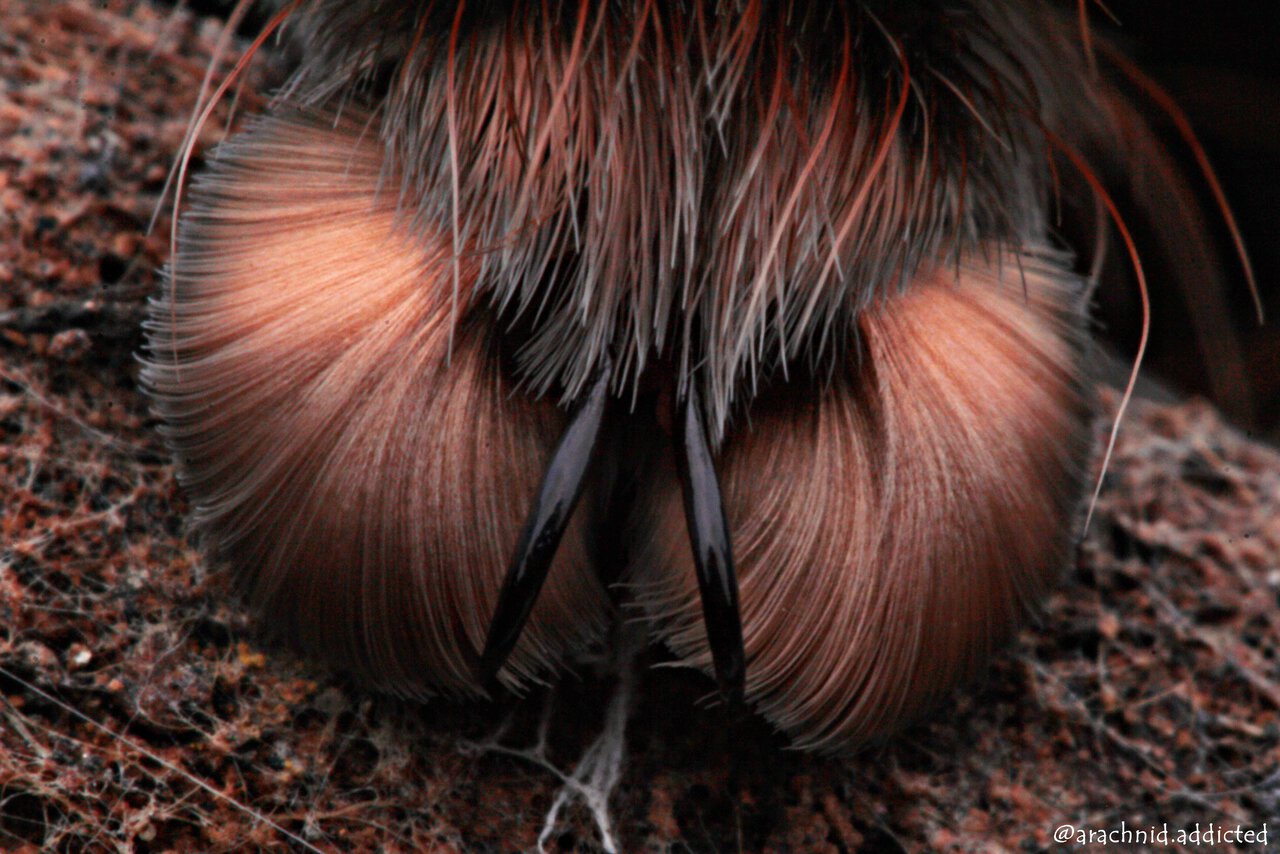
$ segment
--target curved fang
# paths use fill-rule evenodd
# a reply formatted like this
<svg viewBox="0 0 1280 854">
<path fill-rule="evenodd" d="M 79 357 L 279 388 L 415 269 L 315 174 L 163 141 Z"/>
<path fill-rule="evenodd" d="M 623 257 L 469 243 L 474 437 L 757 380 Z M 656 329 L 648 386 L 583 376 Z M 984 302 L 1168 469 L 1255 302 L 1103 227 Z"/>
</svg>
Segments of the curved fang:
<svg viewBox="0 0 1280 854">
<path fill-rule="evenodd" d="M 689 537 L 693 550 L 706 630 L 720 693 L 727 703 L 742 703 L 745 679 L 745 656 L 738 597 L 738 587 L 726 517 L 695 386 L 691 383 L 677 418 L 677 464 L 681 480 Z"/>
<path fill-rule="evenodd" d="M 497 674 L 517 643 L 547 576 L 565 529 L 583 489 L 585 473 L 598 439 L 607 400 L 611 366 L 606 361 L 589 392 L 587 398 L 572 418 L 552 456 L 508 569 L 477 668 L 477 678 L 487 691 L 497 687 Z"/>
</svg>

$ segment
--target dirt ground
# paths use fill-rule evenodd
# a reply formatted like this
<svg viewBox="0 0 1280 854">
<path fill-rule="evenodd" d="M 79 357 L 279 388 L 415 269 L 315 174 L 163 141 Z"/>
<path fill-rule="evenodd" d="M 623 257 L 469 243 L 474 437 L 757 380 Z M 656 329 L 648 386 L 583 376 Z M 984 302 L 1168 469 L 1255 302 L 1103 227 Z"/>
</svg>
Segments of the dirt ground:
<svg viewBox="0 0 1280 854">
<path fill-rule="evenodd" d="M 140 322 L 168 250 L 168 215 L 147 230 L 219 31 L 217 22 L 141 3 L 0 0 L 0 851 L 106 851 L 371 850 L 514 851 L 534 848 L 566 775 L 604 726 L 616 681 L 588 673 L 549 692 L 505 705 L 408 704 L 368 695 L 258 643 L 244 616 L 184 537 L 185 502 L 136 381 Z M 957 697 L 930 722 L 879 748 L 840 760 L 797 754 L 759 721 L 731 719 L 705 700 L 706 681 L 672 671 L 639 671 L 619 782 L 607 806 L 622 851 L 1034 851 L 1059 848 L 1056 828 L 1262 828 L 1280 838 L 1280 454 L 1235 432 L 1205 403 L 1136 405 L 1125 423 L 1092 526 L 1042 621 L 996 661 L 986 684 Z M 576 798 L 546 837 L 548 851 L 597 851 L 603 838 L 585 801 Z M 201 152 L 221 137 L 226 115 L 221 109 L 201 137 Z"/>
</svg>

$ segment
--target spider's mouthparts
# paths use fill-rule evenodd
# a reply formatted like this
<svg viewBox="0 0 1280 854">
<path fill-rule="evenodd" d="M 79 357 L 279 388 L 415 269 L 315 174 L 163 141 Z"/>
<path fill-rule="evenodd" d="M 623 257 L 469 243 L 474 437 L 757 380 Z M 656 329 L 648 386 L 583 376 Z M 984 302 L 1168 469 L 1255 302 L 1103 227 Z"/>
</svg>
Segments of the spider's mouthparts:
<svg viewBox="0 0 1280 854">
<path fill-rule="evenodd" d="M 696 384 L 691 383 L 675 419 L 678 426 L 676 458 L 681 484 L 689 538 L 692 547 L 705 625 L 719 691 L 726 702 L 739 705 L 744 699 L 746 664 L 738 597 L 738 587 L 729 531 L 720 489 L 709 446 Z"/>
<path fill-rule="evenodd" d="M 554 451 L 503 584 L 476 671 L 476 679 L 491 695 L 498 687 L 498 673 L 518 641 L 547 576 L 562 535 L 582 493 L 587 470 L 598 443 L 612 374 L 611 363 L 606 362 Z M 691 386 L 679 405 L 676 455 L 696 573 L 718 687 L 724 701 L 739 705 L 743 702 L 746 670 L 737 582 L 728 527 L 696 386 Z"/>
<path fill-rule="evenodd" d="M 583 490 L 587 470 L 597 445 L 605 413 L 612 372 L 610 363 L 606 362 L 599 372 L 589 392 L 564 432 L 543 477 L 501 589 L 476 672 L 478 680 L 490 694 L 498 687 L 497 674 L 517 643 L 547 576 L 564 532 Z"/>
</svg>

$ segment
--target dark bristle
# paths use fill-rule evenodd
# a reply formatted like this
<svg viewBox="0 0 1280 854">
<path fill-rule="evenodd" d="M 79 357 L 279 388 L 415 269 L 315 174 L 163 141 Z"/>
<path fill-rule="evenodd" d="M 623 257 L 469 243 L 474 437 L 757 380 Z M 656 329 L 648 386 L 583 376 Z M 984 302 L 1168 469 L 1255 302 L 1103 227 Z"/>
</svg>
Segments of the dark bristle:
<svg viewBox="0 0 1280 854">
<path fill-rule="evenodd" d="M 481 267 L 475 291 L 511 316 L 538 315 L 537 330 L 519 354 L 522 381 L 532 393 L 577 397 L 611 347 L 617 356 L 616 388 L 624 393 L 655 358 L 672 357 L 682 366 L 681 383 L 699 377 L 714 443 L 722 440 L 735 401 L 749 396 L 754 378 L 795 362 L 831 359 L 830 342 L 854 327 L 858 313 L 879 295 L 899 291 L 921 264 L 995 241 L 1015 246 L 1041 233 L 1049 182 L 1038 124 L 1103 125 L 1072 26 L 1047 7 L 973 0 L 960 4 L 699 2 L 674 4 L 568 2 L 465 4 L 312 1 L 299 14 L 311 55 L 289 91 L 307 103 L 325 103 L 378 75 L 393 82 L 370 91 L 406 213 L 426 232 L 446 227 Z"/>
</svg>

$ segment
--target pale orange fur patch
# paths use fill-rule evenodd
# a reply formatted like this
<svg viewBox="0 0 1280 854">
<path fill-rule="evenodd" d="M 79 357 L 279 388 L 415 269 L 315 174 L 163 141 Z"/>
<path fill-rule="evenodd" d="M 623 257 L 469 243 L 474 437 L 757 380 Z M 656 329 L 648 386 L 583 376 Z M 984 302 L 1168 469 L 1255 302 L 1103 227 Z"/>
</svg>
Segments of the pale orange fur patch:
<svg viewBox="0 0 1280 854">
<path fill-rule="evenodd" d="M 1052 257 L 1005 256 L 998 265 L 973 261 L 960 270 L 920 275 L 905 295 L 878 302 L 860 318 L 861 346 L 829 385 L 819 388 L 789 387 L 764 392 L 726 442 L 718 464 L 738 567 L 748 671 L 747 699 L 804 747 L 832 749 L 855 745 L 902 727 L 975 674 L 1047 590 L 1066 563 L 1081 495 L 1087 412 L 1078 384 L 1081 338 L 1080 284 Z M 669 473 L 650 480 L 635 564 L 637 595 L 662 635 L 689 665 L 710 669 L 678 485 Z"/>
<path fill-rule="evenodd" d="M 454 320 L 452 263 L 447 235 L 433 241 L 403 226 L 376 135 L 354 119 L 336 121 L 296 115 L 263 121 L 222 149 L 214 167 L 195 186 L 177 257 L 171 297 L 152 308 L 151 361 L 144 373 L 180 462 L 183 483 L 195 504 L 194 522 L 213 556 L 230 565 L 269 629 L 300 649 L 396 693 L 475 693 L 471 670 L 528 507 L 565 418 L 554 406 L 513 394 L 491 318 L 468 304 L 464 287 Z M 546 674 L 599 635 L 607 613 L 606 595 L 587 565 L 583 527 L 575 522 L 567 533 L 545 589 L 502 678 L 513 688 Z M 463 280 L 474 281 L 472 265 L 462 265 Z"/>
</svg>

